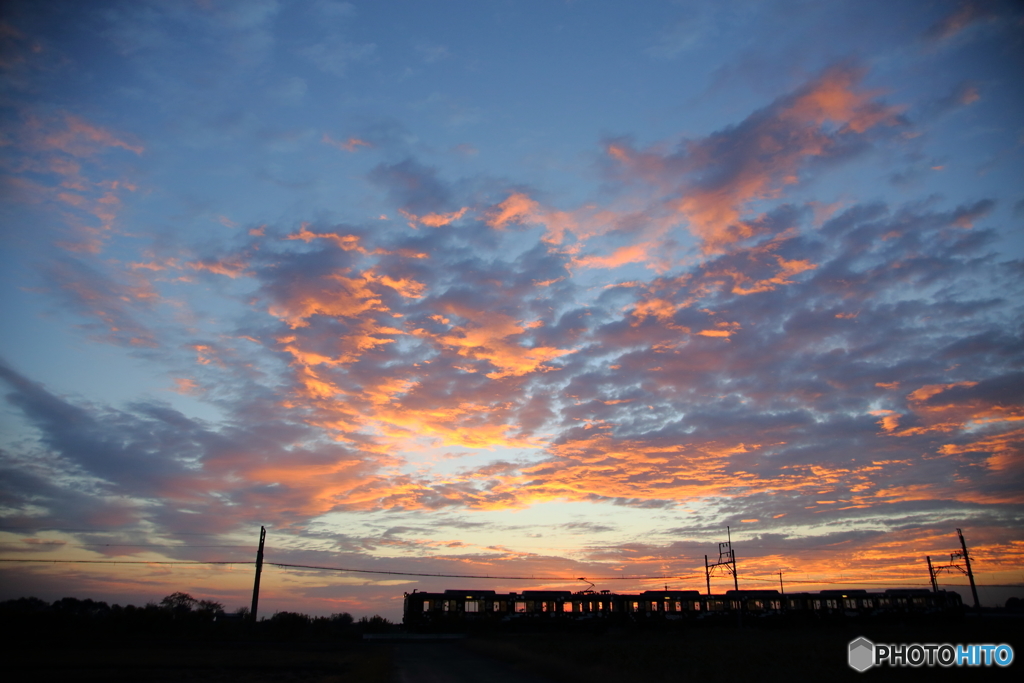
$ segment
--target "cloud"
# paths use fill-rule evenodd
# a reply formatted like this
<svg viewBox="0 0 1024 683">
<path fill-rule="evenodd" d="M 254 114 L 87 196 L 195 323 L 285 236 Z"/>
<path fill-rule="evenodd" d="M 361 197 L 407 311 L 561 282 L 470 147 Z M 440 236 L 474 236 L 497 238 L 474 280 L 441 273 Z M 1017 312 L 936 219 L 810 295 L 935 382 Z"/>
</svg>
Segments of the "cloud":
<svg viewBox="0 0 1024 683">
<path fill-rule="evenodd" d="M 362 505 L 362 493 L 369 493 L 375 476 L 373 461 L 334 444 L 298 445 L 313 435 L 308 429 L 281 419 L 261 420 L 215 430 L 160 403 L 138 402 L 126 410 L 77 405 L 55 396 L 7 367 L 0 367 L 0 376 L 13 391 L 6 396 L 37 429 L 49 471 L 21 495 L 42 507 L 51 520 L 70 527 L 68 518 L 53 520 L 66 505 L 59 499 L 65 490 L 90 499 L 87 504 L 100 509 L 118 510 L 118 518 L 97 522 L 107 527 L 155 523 L 159 529 L 189 530 L 199 524 L 204 532 L 226 531 L 255 512 L 265 519 L 286 520 L 295 514 L 308 518 L 346 504 Z M 22 458 L 8 454 L 8 461 L 24 469 Z"/>
<path fill-rule="evenodd" d="M 414 214 L 439 213 L 449 208 L 451 200 L 451 191 L 438 177 L 437 170 L 422 165 L 411 157 L 394 164 L 379 164 L 368 175 L 369 180 L 386 191 L 390 200 L 400 208 Z"/>
<path fill-rule="evenodd" d="M 954 10 L 947 14 L 927 29 L 925 33 L 925 38 L 932 41 L 943 41 L 959 34 L 972 25 L 984 20 L 994 18 L 997 14 L 997 3 L 983 0 L 963 0 Z"/>
<path fill-rule="evenodd" d="M 133 347 L 154 347 L 158 345 L 157 336 L 141 319 L 149 309 L 159 302 L 160 297 L 144 278 L 124 272 L 128 282 L 118 281 L 91 267 L 81 260 L 70 257 L 54 258 L 44 269 L 44 274 L 49 284 L 49 289 L 63 305 L 75 315 L 91 321 L 83 325 L 95 337 L 111 343 Z"/>
<path fill-rule="evenodd" d="M 372 148 L 374 146 L 371 143 L 355 137 L 351 137 L 345 142 L 336 141 L 325 133 L 322 138 L 322 142 L 329 145 L 348 152 L 355 152 L 360 147 Z"/>
<path fill-rule="evenodd" d="M 367 61 L 373 58 L 376 50 L 376 43 L 354 43 L 338 36 L 333 36 L 302 48 L 298 52 L 324 72 L 343 78 L 353 64 Z"/>
<path fill-rule="evenodd" d="M 851 65 L 841 64 L 711 134 L 642 147 L 624 137 L 605 140 L 604 183 L 597 198 L 581 203 L 503 178 L 463 177 L 408 155 L 407 132 L 388 122 L 342 127 L 355 133 L 320 143 L 362 154 L 335 156 L 376 188 L 369 211 L 406 220 L 339 220 L 301 203 L 298 215 L 264 220 L 230 207 L 202 210 L 203 235 L 122 233 L 95 209 L 133 191 L 122 184 L 88 185 L 102 164 L 151 154 L 131 136 L 62 115 L 41 119 L 35 148 L 18 151 L 25 190 L 105 227 L 93 251 L 117 244 L 104 258 L 76 255 L 45 259 L 46 296 L 84 324 L 91 338 L 146 352 L 164 373 L 159 390 L 178 407 L 200 401 L 220 416 L 213 424 L 149 397 L 114 407 L 61 395 L 4 366 L 7 402 L 28 427 L 2 451 L 4 518 L 31 525 L 82 523 L 134 533 L 229 533 L 262 520 L 321 546 L 286 550 L 298 556 L 354 558 L 376 567 L 389 552 L 421 567 L 487 567 L 499 561 L 534 570 L 629 562 L 640 571 L 699 557 L 724 522 L 743 529 L 753 569 L 769 572 L 786 553 L 813 561 L 808 533 L 848 566 L 906 572 L 914 547 L 943 547 L 939 527 L 954 518 L 978 523 L 990 548 L 1002 547 L 995 530 L 1013 528 L 1021 498 L 1022 342 L 1015 308 L 1024 290 L 1021 263 L 999 253 L 995 195 L 909 202 L 805 201 L 813 179 L 874 148 L 900 149 L 907 122 Z M 470 527 L 491 512 L 569 503 L 612 513 L 585 521 L 558 515 L 530 532 L 573 541 L 573 551 L 527 551 L 481 538 L 511 531 L 493 522 Z M 386 517 L 379 525 L 339 536 L 318 530 L 357 518 Z M 968 82 L 949 91 L 949 106 L 970 104 L 984 93 Z M 884 537 L 898 527 L 908 532 L 896 542 Z"/>
<path fill-rule="evenodd" d="M 12 128 L 15 134 L 7 144 L 9 152 L 0 166 L 6 173 L 5 182 L 14 189 L 15 196 L 23 201 L 42 205 L 58 217 L 60 245 L 71 252 L 98 253 L 114 231 L 124 194 L 138 190 L 135 183 L 110 171 L 109 165 L 121 161 L 116 157 L 126 151 L 140 156 L 144 151 L 143 147 L 125 135 L 116 134 L 70 114 L 43 117 L 28 112 Z"/>
<path fill-rule="evenodd" d="M 636 151 L 625 139 L 612 140 L 606 143 L 610 172 L 618 181 L 643 185 L 653 190 L 656 203 L 648 212 L 683 221 L 701 242 L 704 253 L 717 253 L 729 245 L 761 234 L 758 224 L 743 215 L 754 201 L 778 198 L 786 187 L 799 183 L 809 165 L 843 160 L 863 150 L 874 130 L 902 125 L 898 107 L 888 106 L 877 100 L 879 93 L 858 89 L 861 71 L 845 64 L 830 68 L 812 82 L 746 118 L 742 123 L 716 132 L 704 138 L 682 142 L 672 154 L 658 148 Z"/>
</svg>

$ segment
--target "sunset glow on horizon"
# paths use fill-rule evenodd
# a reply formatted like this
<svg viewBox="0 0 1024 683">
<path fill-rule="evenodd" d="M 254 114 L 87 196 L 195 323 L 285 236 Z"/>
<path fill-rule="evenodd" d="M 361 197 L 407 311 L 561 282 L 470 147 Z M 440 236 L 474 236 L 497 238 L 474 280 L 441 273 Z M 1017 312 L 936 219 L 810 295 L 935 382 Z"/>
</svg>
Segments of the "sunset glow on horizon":
<svg viewBox="0 0 1024 683">
<path fill-rule="evenodd" d="M 179 590 L 237 607 L 249 604 L 253 566 L 159 562 L 252 562 L 261 524 L 268 528 L 267 562 L 395 573 L 369 574 L 267 566 L 260 611 L 401 615 L 402 591 L 471 587 L 509 591 L 545 587 L 631 591 L 655 587 L 705 590 L 704 562 L 732 532 L 741 587 L 801 589 L 928 586 L 927 555 L 943 565 L 965 531 L 984 605 L 1000 605 L 1024 583 L 1024 95 L 1021 7 L 996 0 L 876 3 L 520 2 L 11 2 L 0 16 L 3 82 L 0 386 L 0 559 L 94 562 L 0 562 L 0 599 L 31 595 L 145 603 Z M 403 574 L 521 577 L 501 580 L 430 578 Z M 946 573 L 939 582 L 962 587 L 965 577 Z"/>
</svg>

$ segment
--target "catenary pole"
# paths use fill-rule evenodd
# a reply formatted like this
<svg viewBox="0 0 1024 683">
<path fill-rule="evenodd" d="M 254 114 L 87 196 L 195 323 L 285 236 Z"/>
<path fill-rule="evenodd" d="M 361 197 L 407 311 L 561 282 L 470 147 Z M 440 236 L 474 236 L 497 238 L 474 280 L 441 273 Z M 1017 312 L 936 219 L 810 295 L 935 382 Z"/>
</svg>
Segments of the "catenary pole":
<svg viewBox="0 0 1024 683">
<path fill-rule="evenodd" d="M 980 612 L 981 608 L 971 566 L 970 558 L 968 552 L 964 537 L 960 528 L 957 528 L 957 531 L 961 546 L 973 597 L 975 609 Z"/>
<path fill-rule="evenodd" d="M 734 579 L 734 589 L 738 592 L 738 579 L 736 567 L 736 563 L 735 552 L 731 545 L 731 529 L 727 525 L 728 540 L 729 544 L 732 568 L 733 575 Z"/>
<path fill-rule="evenodd" d="M 930 559 L 930 556 L 926 556 L 928 566 L 930 581 L 933 590 L 936 594 L 938 591 L 937 583 L 936 574 Z"/>
</svg>

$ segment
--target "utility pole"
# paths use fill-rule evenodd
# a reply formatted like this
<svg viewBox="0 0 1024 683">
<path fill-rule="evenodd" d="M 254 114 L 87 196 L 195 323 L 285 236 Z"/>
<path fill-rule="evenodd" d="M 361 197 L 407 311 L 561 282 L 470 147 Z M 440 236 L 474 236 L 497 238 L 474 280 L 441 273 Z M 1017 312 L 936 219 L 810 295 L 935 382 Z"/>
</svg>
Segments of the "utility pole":
<svg viewBox="0 0 1024 683">
<path fill-rule="evenodd" d="M 783 579 L 783 573 L 781 570 L 777 573 L 779 574 L 780 584 L 780 592 L 783 597 L 784 597 L 785 593 L 784 594 Z"/>
<path fill-rule="evenodd" d="M 263 564 L 264 554 L 264 545 L 266 534 L 265 527 L 261 526 L 260 539 L 256 559 L 256 564 L 254 586 L 250 613 L 253 624 L 257 619 L 257 613 L 261 573 Z"/>
<path fill-rule="evenodd" d="M 956 528 L 962 549 L 962 556 L 966 565 L 966 571 L 971 587 L 975 608 L 980 612 L 981 608 L 971 566 L 970 559 L 964 537 L 960 528 Z"/>
<path fill-rule="evenodd" d="M 938 590 L 935 570 L 932 565 L 931 561 L 930 556 L 926 556 L 930 579 L 930 582 L 934 593 L 938 593 Z"/>
</svg>

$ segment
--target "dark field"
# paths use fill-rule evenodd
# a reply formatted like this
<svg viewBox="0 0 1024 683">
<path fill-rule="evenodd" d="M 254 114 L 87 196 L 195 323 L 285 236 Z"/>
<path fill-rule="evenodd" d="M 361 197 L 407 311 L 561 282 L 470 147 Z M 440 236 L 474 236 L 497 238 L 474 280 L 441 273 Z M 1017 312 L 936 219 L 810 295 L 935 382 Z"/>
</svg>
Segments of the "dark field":
<svg viewBox="0 0 1024 683">
<path fill-rule="evenodd" d="M 878 643 L 944 642 L 957 643 L 1010 643 L 1021 656 L 1021 619 L 969 618 L 959 623 L 842 627 L 735 628 L 729 627 L 693 628 L 677 632 L 628 630 L 599 633 L 492 634 L 455 641 L 369 641 L 345 639 L 334 642 L 200 642 L 95 640 L 87 645 L 64 637 L 59 644 L 26 643 L 13 648 L 10 640 L 4 646 L 5 680 L 22 681 L 204 681 L 401 683 L 479 681 L 502 683 L 545 681 L 603 683 L 680 681 L 849 680 L 939 680 L 987 678 L 1019 680 L 1020 662 L 1007 667 L 940 668 L 874 668 L 859 674 L 846 665 L 847 642 L 862 635 Z"/>
<path fill-rule="evenodd" d="M 466 640 L 467 648 L 533 672 L 542 672 L 555 681 L 602 683 L 629 681 L 750 681 L 780 680 L 803 681 L 931 680 L 970 679 L 983 676 L 1019 680 L 1021 664 L 1015 661 L 1010 667 L 945 668 L 923 666 L 919 668 L 873 668 L 860 674 L 847 666 L 847 645 L 860 635 L 878 643 L 1010 643 L 1019 654 L 1022 620 L 980 624 L 973 620 L 958 624 L 947 624 L 853 628 L 842 627 L 758 628 L 694 628 L 678 633 L 611 632 L 597 636 L 544 634 Z"/>
</svg>

